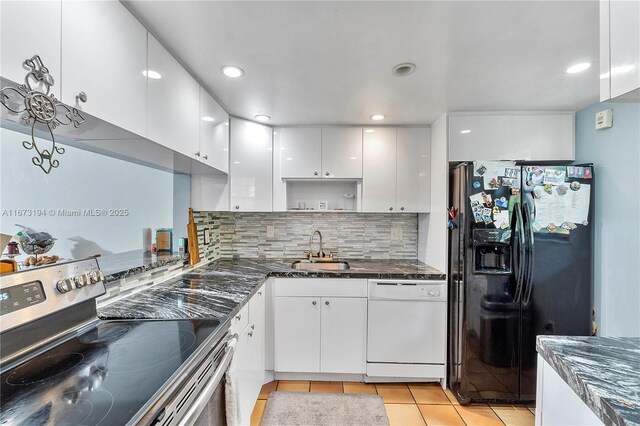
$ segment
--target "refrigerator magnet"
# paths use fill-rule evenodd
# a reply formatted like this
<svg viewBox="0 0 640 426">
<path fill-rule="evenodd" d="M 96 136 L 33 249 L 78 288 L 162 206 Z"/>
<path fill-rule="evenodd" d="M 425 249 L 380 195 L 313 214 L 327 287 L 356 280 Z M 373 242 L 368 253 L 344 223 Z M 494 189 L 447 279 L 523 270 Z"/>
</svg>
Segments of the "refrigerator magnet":
<svg viewBox="0 0 640 426">
<path fill-rule="evenodd" d="M 475 189 L 479 189 L 481 187 L 481 183 L 479 181 L 475 181 L 473 182 L 473 186 Z"/>
<path fill-rule="evenodd" d="M 484 165 L 482 165 L 477 169 L 475 171 L 476 175 L 479 176 L 483 176 L 487 169 Z"/>
<path fill-rule="evenodd" d="M 498 199 L 495 200 L 495 202 L 496 206 L 503 209 L 507 209 L 509 206 L 509 202 L 506 197 L 503 196 Z"/>
<path fill-rule="evenodd" d="M 566 170 L 568 179 L 569 178 L 573 178 L 577 177 L 575 174 L 575 167 L 573 166 L 567 166 Z"/>
<path fill-rule="evenodd" d="M 553 189 L 553 185 L 549 184 L 545 184 L 544 187 L 544 191 L 549 194 L 552 194 Z"/>
<path fill-rule="evenodd" d="M 520 170 L 516 168 L 505 168 L 505 176 L 509 178 L 517 178 Z"/>
<path fill-rule="evenodd" d="M 575 167 L 575 177 L 578 178 L 583 178 L 584 176 L 584 167 Z"/>
<path fill-rule="evenodd" d="M 512 187 L 515 186 L 515 178 L 510 178 L 506 177 L 501 179 L 502 186 Z"/>
<path fill-rule="evenodd" d="M 580 188 L 580 183 L 576 181 L 570 183 L 570 189 L 574 191 L 578 191 Z"/>
<path fill-rule="evenodd" d="M 551 233 L 555 232 L 557 228 L 555 224 L 551 223 L 549 223 L 546 228 L 549 233 Z"/>
<path fill-rule="evenodd" d="M 564 185 L 560 185 L 556 187 L 556 189 L 557 193 L 562 196 L 566 194 L 567 192 L 567 187 Z"/>
<path fill-rule="evenodd" d="M 585 167 L 584 170 L 584 179 L 590 179 L 592 178 L 591 167 Z"/>
<path fill-rule="evenodd" d="M 542 228 L 540 224 L 536 221 L 535 220 L 532 224 L 532 228 L 534 232 L 539 232 Z"/>
</svg>

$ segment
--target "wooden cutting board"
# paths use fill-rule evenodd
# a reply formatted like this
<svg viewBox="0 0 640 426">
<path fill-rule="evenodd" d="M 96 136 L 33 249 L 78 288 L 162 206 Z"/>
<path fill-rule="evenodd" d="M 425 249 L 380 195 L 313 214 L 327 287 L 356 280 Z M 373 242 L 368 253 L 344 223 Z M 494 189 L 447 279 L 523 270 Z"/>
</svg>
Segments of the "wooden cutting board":
<svg viewBox="0 0 640 426">
<path fill-rule="evenodd" d="M 189 220 L 187 228 L 188 245 L 189 255 L 189 261 L 190 265 L 194 265 L 200 262 L 200 258 L 198 244 L 197 230 L 196 225 L 194 220 L 193 209 L 189 207 Z"/>
</svg>

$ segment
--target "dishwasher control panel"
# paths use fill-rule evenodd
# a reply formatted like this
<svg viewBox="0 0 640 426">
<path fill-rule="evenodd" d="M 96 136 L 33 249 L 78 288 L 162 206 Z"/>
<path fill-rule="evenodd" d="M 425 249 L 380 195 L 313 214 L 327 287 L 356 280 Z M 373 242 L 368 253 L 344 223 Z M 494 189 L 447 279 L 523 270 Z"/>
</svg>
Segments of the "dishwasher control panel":
<svg viewBox="0 0 640 426">
<path fill-rule="evenodd" d="M 447 292 L 446 281 L 428 280 L 369 280 L 368 289 L 368 296 L 370 300 L 417 300 L 439 302 L 446 302 L 447 298 Z"/>
</svg>

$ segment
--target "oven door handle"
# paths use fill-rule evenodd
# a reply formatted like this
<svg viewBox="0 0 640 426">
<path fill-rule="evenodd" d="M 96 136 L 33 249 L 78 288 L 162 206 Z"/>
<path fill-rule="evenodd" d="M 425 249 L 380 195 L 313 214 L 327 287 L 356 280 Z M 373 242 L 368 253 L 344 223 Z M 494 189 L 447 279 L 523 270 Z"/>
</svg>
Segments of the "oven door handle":
<svg viewBox="0 0 640 426">
<path fill-rule="evenodd" d="M 235 350 L 236 343 L 238 342 L 238 335 L 234 334 L 230 339 L 226 346 L 225 353 L 220 363 L 208 382 L 203 388 L 200 394 L 180 421 L 178 426 L 190 426 L 194 424 L 210 400 L 225 374 L 232 360 Z"/>
</svg>

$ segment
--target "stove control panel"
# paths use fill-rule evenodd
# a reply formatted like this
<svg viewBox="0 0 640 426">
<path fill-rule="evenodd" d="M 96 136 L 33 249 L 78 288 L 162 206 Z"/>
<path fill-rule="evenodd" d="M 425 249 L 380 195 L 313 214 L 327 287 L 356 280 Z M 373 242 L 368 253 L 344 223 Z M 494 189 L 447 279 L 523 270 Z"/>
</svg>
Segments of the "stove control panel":
<svg viewBox="0 0 640 426">
<path fill-rule="evenodd" d="M 26 323 L 72 306 L 98 297 L 105 293 L 104 278 L 96 259 L 92 258 L 78 261 L 73 261 L 25 270 L 5 275 L 0 284 L 0 332 L 4 332 Z"/>
</svg>

